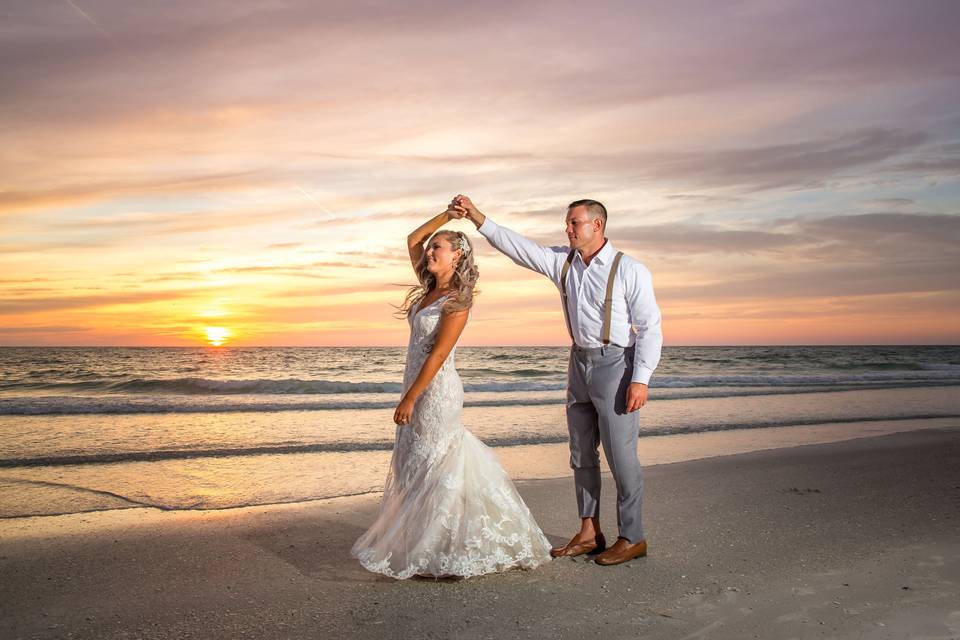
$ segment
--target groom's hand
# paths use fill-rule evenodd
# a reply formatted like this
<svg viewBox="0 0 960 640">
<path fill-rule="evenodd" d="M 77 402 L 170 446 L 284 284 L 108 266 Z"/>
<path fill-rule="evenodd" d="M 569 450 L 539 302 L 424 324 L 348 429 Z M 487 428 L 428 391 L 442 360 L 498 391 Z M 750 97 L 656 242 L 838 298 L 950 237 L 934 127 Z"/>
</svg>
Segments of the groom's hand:
<svg viewBox="0 0 960 640">
<path fill-rule="evenodd" d="M 468 196 L 461 194 L 459 194 L 453 199 L 452 204 L 465 212 L 467 218 L 471 220 L 478 228 L 482 225 L 486 216 L 479 211 Z"/>
<path fill-rule="evenodd" d="M 628 413 L 638 410 L 646 404 L 648 395 L 648 385 L 641 383 L 632 383 L 627 387 L 626 400 L 626 409 Z"/>
</svg>

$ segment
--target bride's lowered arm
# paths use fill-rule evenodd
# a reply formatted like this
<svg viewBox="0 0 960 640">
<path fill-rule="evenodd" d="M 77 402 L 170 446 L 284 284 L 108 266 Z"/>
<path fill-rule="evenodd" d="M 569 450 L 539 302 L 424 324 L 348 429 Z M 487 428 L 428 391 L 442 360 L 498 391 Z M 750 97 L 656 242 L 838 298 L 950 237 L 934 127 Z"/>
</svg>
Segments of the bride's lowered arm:
<svg viewBox="0 0 960 640">
<path fill-rule="evenodd" d="M 407 424 L 412 414 L 415 402 L 428 386 L 440 369 L 460 337 L 467 321 L 469 310 L 465 309 L 451 313 L 441 313 L 437 335 L 432 349 L 422 366 L 418 375 L 401 400 L 394 414 L 394 423 L 399 424 Z"/>
<path fill-rule="evenodd" d="M 454 217 L 450 215 L 453 210 L 452 204 L 447 210 L 438 214 L 420 226 L 408 235 L 407 241 L 409 254 L 413 268 L 415 269 L 424 252 L 424 244 L 431 236 L 431 235 Z"/>
</svg>

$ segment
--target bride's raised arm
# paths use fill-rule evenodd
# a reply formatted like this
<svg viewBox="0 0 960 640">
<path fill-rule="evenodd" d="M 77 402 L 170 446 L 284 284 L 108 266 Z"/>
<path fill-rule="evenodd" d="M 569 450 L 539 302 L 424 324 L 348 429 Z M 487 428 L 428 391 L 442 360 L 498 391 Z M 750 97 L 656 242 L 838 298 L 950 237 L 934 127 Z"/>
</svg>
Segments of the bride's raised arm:
<svg viewBox="0 0 960 640">
<path fill-rule="evenodd" d="M 409 256 L 413 267 L 415 271 L 420 260 L 424 252 L 424 244 L 432 235 L 437 230 L 449 221 L 457 217 L 461 217 L 451 203 L 448 207 L 447 210 L 438 214 L 420 226 L 408 235 L 407 239 Z"/>
</svg>

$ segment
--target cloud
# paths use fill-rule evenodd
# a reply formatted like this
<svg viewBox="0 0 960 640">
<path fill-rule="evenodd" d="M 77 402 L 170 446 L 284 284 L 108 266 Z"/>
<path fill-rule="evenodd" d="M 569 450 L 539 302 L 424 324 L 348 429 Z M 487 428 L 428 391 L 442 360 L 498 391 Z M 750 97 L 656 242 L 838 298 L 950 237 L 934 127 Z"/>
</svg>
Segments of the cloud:
<svg viewBox="0 0 960 640">
<path fill-rule="evenodd" d="M 703 302 L 739 300 L 762 300 L 848 296 L 885 295 L 896 293 L 923 293 L 956 291 L 958 287 L 955 277 L 941 265 L 919 264 L 876 264 L 831 265 L 826 267 L 804 266 L 798 269 L 788 264 L 776 271 L 771 265 L 758 266 L 754 273 L 741 272 L 738 278 L 719 279 L 715 276 L 703 279 L 702 283 L 678 286 L 658 287 L 657 295 L 665 300 L 697 300 Z M 910 308 L 904 308 L 901 312 L 909 315 Z"/>
<path fill-rule="evenodd" d="M 751 230 L 728 230 L 705 224 L 676 224 L 630 227 L 620 230 L 617 235 L 619 242 L 642 248 L 643 252 L 668 253 L 750 253 L 776 251 L 811 243 L 811 238 L 797 234 Z"/>
<path fill-rule="evenodd" d="M 955 273 L 960 260 L 960 215 L 884 212 L 879 213 L 783 218 L 759 223 L 756 229 L 723 227 L 690 220 L 660 225 L 620 226 L 610 236 L 615 245 L 653 268 L 658 295 L 670 304 L 694 301 L 705 304 L 721 304 L 735 300 L 766 301 L 829 297 L 960 292 Z M 553 244 L 558 239 L 555 235 L 531 236 L 545 244 Z"/>
<path fill-rule="evenodd" d="M 339 296 L 345 297 L 354 296 L 361 296 L 366 293 L 389 294 L 397 293 L 402 296 L 410 285 L 404 284 L 382 283 L 374 283 L 368 284 L 354 283 L 348 284 L 326 286 L 314 290 L 294 289 L 275 291 L 271 293 L 271 297 L 279 299 L 292 298 L 311 298 L 322 296 L 326 299 Z"/>
<path fill-rule="evenodd" d="M 923 132 L 888 129 L 867 129 L 847 132 L 839 136 L 819 137 L 798 142 L 736 148 L 716 149 L 704 148 L 691 151 L 658 151 L 623 154 L 588 155 L 555 160 L 553 171 L 567 173 L 578 167 L 589 167 L 592 172 L 605 171 L 605 181 L 618 180 L 625 184 L 641 183 L 659 186 L 680 185 L 689 189 L 737 188 L 746 192 L 788 188 L 813 188 L 832 177 L 874 166 L 918 147 L 928 140 L 929 136 Z M 911 165 L 901 164 L 889 169 L 914 170 Z"/>
<path fill-rule="evenodd" d="M 820 257 L 828 257 L 838 262 L 866 257 L 889 260 L 899 257 L 921 257 L 933 261 L 960 255 L 960 215 L 884 212 L 877 213 L 838 215 L 814 218 L 808 217 L 794 217 L 755 222 L 747 229 L 743 223 L 727 227 L 690 220 L 654 225 L 619 224 L 611 229 L 611 238 L 617 245 L 635 249 L 638 253 L 664 255 L 676 254 L 687 255 L 735 253 L 740 254 L 764 254 L 779 257 L 815 252 Z M 529 236 L 544 245 L 555 245 L 561 238 L 559 233 L 534 234 Z"/>
<path fill-rule="evenodd" d="M 41 298 L 6 298 L 0 299 L 0 306 L 4 311 L 4 315 L 8 315 L 28 313 L 61 311 L 71 309 L 92 308 L 126 304 L 144 304 L 154 302 L 180 299 L 210 289 L 200 288 L 194 288 L 187 291 L 119 292 L 104 294 L 77 296 L 53 296 Z"/>
<path fill-rule="evenodd" d="M 126 247 L 144 242 L 152 246 L 171 246 L 182 252 L 184 246 L 166 238 L 170 236 L 193 236 L 194 242 L 205 235 L 212 242 L 221 242 L 224 234 L 248 227 L 261 227 L 274 231 L 281 222 L 290 226 L 305 216 L 302 208 L 280 203 L 272 205 L 237 207 L 218 209 L 193 209 L 159 212 L 136 212 L 92 215 L 88 217 L 51 215 L 54 219 L 44 225 L 46 229 L 40 237 L 30 233 L 28 242 L 10 246 L 10 252 L 35 252 L 45 249 L 66 249 L 76 251 L 86 249 L 100 249 L 111 246 Z"/>
<path fill-rule="evenodd" d="M 343 277 L 342 273 L 322 273 L 318 270 L 329 269 L 360 269 L 364 270 L 377 269 L 377 265 L 359 261 L 355 262 L 329 260 L 331 261 L 317 261 L 301 264 L 273 265 L 240 265 L 199 270 L 180 271 L 160 273 L 150 277 L 143 278 L 143 282 L 196 281 L 207 281 L 221 274 L 244 274 L 276 276 L 283 278 L 306 278 L 326 280 L 334 279 Z"/>
<path fill-rule="evenodd" d="M 951 262 L 960 263 L 960 215 L 933 214 L 871 213 L 855 215 L 835 216 L 801 221 L 798 226 L 809 236 L 817 239 L 817 246 L 809 248 L 813 257 L 840 263 L 864 260 L 874 260 L 881 264 L 909 262 L 930 264 L 930 277 L 935 279 L 938 271 Z"/>
<path fill-rule="evenodd" d="M 668 9 L 614 2 L 604 10 L 536 3 L 450 7 L 433 1 L 388 8 L 379 3 L 295 2 L 250 6 L 216 0 L 200 9 L 183 1 L 154 6 L 100 1 L 85 9 L 115 41 L 107 42 L 67 5 L 24 3 L 11 12 L 0 42 L 0 77 L 9 98 L 0 108 L 8 127 L 0 151 L 9 177 L 0 180 L 0 211 L 17 212 L 40 207 L 69 207 L 124 198 L 247 194 L 256 189 L 278 189 L 310 175 L 327 190 L 317 201 L 349 219 L 360 210 L 433 195 L 442 183 L 492 185 L 537 196 L 555 191 L 554 184 L 659 188 L 764 190 L 814 186 L 827 179 L 887 162 L 889 170 L 926 172 L 951 157 L 903 158 L 932 138 L 919 124 L 909 131 L 888 126 L 851 130 L 841 125 L 769 132 L 749 117 L 751 129 L 718 130 L 711 117 L 729 109 L 709 107 L 716 91 L 759 90 L 770 96 L 788 96 L 797 84 L 825 92 L 824 102 L 850 101 L 851 86 L 901 84 L 958 71 L 948 52 L 958 47 L 943 26 L 958 10 L 940 3 L 922 8 L 873 7 L 861 13 L 843 7 L 824 12 L 794 6 L 760 11 L 754 3 L 735 3 L 722 9 L 696 2 Z M 643 110 L 668 98 L 698 106 L 699 136 L 656 135 L 660 114 Z M 556 44 L 557 34 L 588 25 L 591 35 L 574 50 Z M 469 36 L 483 42 L 495 34 L 498 48 L 475 51 L 456 46 Z M 681 197 L 714 204 L 725 195 L 687 193 Z M 742 97 L 734 109 L 748 113 L 753 100 Z"/>
<path fill-rule="evenodd" d="M 93 330 L 92 327 L 57 325 L 43 325 L 41 326 L 17 327 L 0 327 L 0 335 L 40 334 L 55 333 L 67 333 L 88 332 Z"/>
<path fill-rule="evenodd" d="M 944 175 L 953 176 L 960 175 L 960 143 L 956 142 L 934 145 L 915 154 L 910 158 L 894 165 L 892 169 L 896 171 L 917 173 L 925 175 Z"/>
<path fill-rule="evenodd" d="M 764 306 L 736 301 L 730 307 L 735 309 L 736 316 L 741 318 L 796 321 L 801 320 L 823 320 L 836 322 L 837 318 L 862 317 L 866 316 L 886 321 L 890 318 L 921 314 L 937 315 L 955 313 L 960 303 L 960 291 L 928 293 L 930 292 L 912 293 L 869 294 L 864 296 L 847 296 L 835 298 L 819 298 L 816 304 L 807 306 L 797 305 L 795 301 L 782 306 Z"/>
<path fill-rule="evenodd" d="M 873 198 L 865 201 L 865 204 L 883 207 L 904 207 L 912 205 L 917 201 L 911 198 Z"/>
<path fill-rule="evenodd" d="M 315 2 L 302 1 L 251 6 L 221 1 L 205 2 L 202 9 L 186 1 L 151 5 L 100 2 L 87 10 L 114 41 L 107 42 L 64 3 L 23 3 L 9 15 L 0 44 L 0 58 L 6 61 L 1 78 L 18 105 L 51 93 L 50 84 L 72 91 L 79 113 L 121 111 L 146 104 L 164 105 L 187 99 L 188 104 L 242 99 L 256 94 L 256 84 L 312 83 L 318 87 L 338 86 L 351 100 L 379 85 L 391 91 L 404 84 L 421 89 L 435 88 L 430 97 L 435 103 L 445 98 L 441 89 L 475 90 L 466 97 L 489 102 L 508 91 L 531 105 L 566 98 L 570 105 L 590 105 L 700 92 L 740 85 L 774 82 L 856 84 L 942 76 L 958 72 L 956 39 L 950 27 L 960 16 L 955 4 L 929 2 L 914 6 L 853 2 L 840 7 L 779 6 L 774 10 L 758 9 L 754 2 L 730 2 L 719 8 L 711 2 L 684 2 L 671 7 L 612 1 L 602 7 L 533 2 L 519 4 L 500 1 L 453 6 L 436 0 L 392 6 L 377 2 Z M 122 99 L 95 103 L 96 93 L 107 85 Z M 99 71 L 98 83 L 84 87 L 82 69 Z M 576 48 L 562 41 L 562 34 L 580 33 Z M 497 42 L 497 47 L 462 47 L 464 42 Z M 44 105 L 38 116 L 67 106 Z"/>
<path fill-rule="evenodd" d="M 503 163 L 511 166 L 513 171 L 521 169 L 529 178 L 547 180 L 551 175 L 572 176 L 584 174 L 592 177 L 594 184 L 612 190 L 618 185 L 645 185 L 660 189 L 679 186 L 686 189 L 738 189 L 744 193 L 787 188 L 816 188 L 831 178 L 880 166 L 882 171 L 923 172 L 947 166 L 953 161 L 918 161 L 884 165 L 883 163 L 917 149 L 929 140 L 929 135 L 921 131 L 873 128 L 848 131 L 841 134 L 811 138 L 798 142 L 722 148 L 705 147 L 687 151 L 666 150 L 594 153 L 587 151 L 572 154 L 528 155 L 511 161 L 509 155 L 503 156 Z M 666 194 L 667 199 L 711 205 L 731 205 L 740 201 L 734 194 L 689 194 Z M 435 164 L 444 165 L 464 160 L 439 154 L 432 159 Z M 489 162 L 490 155 L 477 156 L 476 163 Z M 545 211 L 551 215 L 558 215 L 556 211 Z"/>
<path fill-rule="evenodd" d="M 811 233 L 816 233 L 826 238 L 841 237 L 852 242 L 862 242 L 868 239 L 891 239 L 898 242 L 908 239 L 913 242 L 920 242 L 956 248 L 960 245 L 960 215 L 934 214 L 868 213 L 864 214 L 834 216 L 805 220 L 801 222 L 802 227 Z"/>
<path fill-rule="evenodd" d="M 212 270 L 211 273 L 275 273 L 279 275 L 298 277 L 327 278 L 341 277 L 341 275 L 317 273 L 311 270 L 328 269 L 376 269 L 376 265 L 359 262 L 333 261 L 316 261 L 310 263 L 298 265 L 256 265 L 229 267 Z"/>
<path fill-rule="evenodd" d="M 712 205 L 719 204 L 730 204 L 742 202 L 742 198 L 730 196 L 723 196 L 704 194 L 682 194 L 669 194 L 664 196 L 666 200 L 685 202 L 692 202 L 700 204 L 708 204 Z"/>
<path fill-rule="evenodd" d="M 960 157 L 953 158 L 919 159 L 894 165 L 891 169 L 897 171 L 904 172 L 919 173 L 927 175 L 948 175 L 953 176 L 960 175 Z"/>
<path fill-rule="evenodd" d="M 51 292 L 56 293 L 62 291 L 62 289 L 58 287 L 15 287 L 17 288 L 10 290 L 19 294 L 23 294 L 30 293 L 28 294 L 46 293 Z"/>
<path fill-rule="evenodd" d="M 915 293 L 957 293 L 960 289 L 955 276 L 955 266 L 960 263 L 960 215 L 876 213 L 779 222 L 797 229 L 797 244 L 780 247 L 765 261 L 758 261 L 753 268 L 747 265 L 721 267 L 711 275 L 702 271 L 703 283 L 665 287 L 660 293 L 668 298 L 705 300 L 760 299 L 837 296 L 868 296 Z M 707 234 L 701 238 L 704 249 L 722 247 L 723 235 L 712 237 Z M 899 311 L 909 315 L 909 307 Z"/>
<path fill-rule="evenodd" d="M 762 147 L 679 154 L 665 154 L 658 159 L 654 157 L 645 172 L 652 177 L 676 180 L 681 178 L 699 186 L 741 186 L 757 189 L 768 189 L 791 186 L 808 186 L 838 173 L 881 162 L 918 146 L 927 140 L 927 136 L 920 132 L 876 129 L 849 133 L 837 138 L 826 138 L 790 144 L 779 144 Z"/>
<path fill-rule="evenodd" d="M 229 190 L 234 191 L 257 187 L 257 179 L 262 180 L 263 175 L 253 171 L 244 171 L 198 175 L 194 173 L 166 178 L 135 176 L 122 180 L 114 180 L 107 182 L 86 182 L 70 185 L 60 185 L 37 189 L 0 191 L 0 213 L 19 213 L 32 208 L 82 205 L 87 203 L 127 196 L 145 196 L 174 193 L 182 195 L 186 194 L 207 193 Z M 100 221 L 99 224 L 109 224 L 109 221 Z M 98 222 L 87 222 L 91 226 Z"/>
</svg>

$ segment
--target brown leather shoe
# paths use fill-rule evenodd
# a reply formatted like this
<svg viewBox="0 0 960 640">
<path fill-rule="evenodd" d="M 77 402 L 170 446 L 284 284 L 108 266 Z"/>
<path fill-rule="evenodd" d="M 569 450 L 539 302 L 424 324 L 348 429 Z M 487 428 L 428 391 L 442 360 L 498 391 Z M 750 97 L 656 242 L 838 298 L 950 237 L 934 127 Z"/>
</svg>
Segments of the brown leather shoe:
<svg viewBox="0 0 960 640">
<path fill-rule="evenodd" d="M 594 558 L 597 564 L 606 566 L 619 564 L 639 557 L 643 557 L 647 555 L 647 544 L 645 540 L 633 544 L 623 537 L 619 537 L 615 543 L 608 549 Z"/>
<path fill-rule="evenodd" d="M 570 542 L 563 546 L 551 549 L 550 554 L 553 557 L 573 557 L 597 551 L 603 551 L 606 547 L 605 539 L 602 533 L 597 533 L 594 539 L 576 542 L 578 534 L 573 537 Z"/>
</svg>

